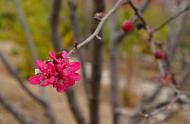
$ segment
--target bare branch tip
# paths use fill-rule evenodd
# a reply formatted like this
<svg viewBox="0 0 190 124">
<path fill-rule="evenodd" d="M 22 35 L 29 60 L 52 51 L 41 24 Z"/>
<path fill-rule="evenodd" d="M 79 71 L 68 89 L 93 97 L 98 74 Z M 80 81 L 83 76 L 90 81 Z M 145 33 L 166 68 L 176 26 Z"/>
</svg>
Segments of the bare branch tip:
<svg viewBox="0 0 190 124">
<path fill-rule="evenodd" d="M 100 21 L 101 21 L 105 14 L 103 12 L 99 12 L 95 14 L 94 18 Z"/>
<path fill-rule="evenodd" d="M 188 11 L 190 8 L 189 4 L 184 10 L 184 11 Z"/>
<path fill-rule="evenodd" d="M 78 49 L 78 45 L 77 40 L 74 44 L 74 48 L 77 49 Z"/>
<path fill-rule="evenodd" d="M 96 35 L 96 37 L 98 40 L 102 40 L 102 38 L 98 35 Z"/>
</svg>

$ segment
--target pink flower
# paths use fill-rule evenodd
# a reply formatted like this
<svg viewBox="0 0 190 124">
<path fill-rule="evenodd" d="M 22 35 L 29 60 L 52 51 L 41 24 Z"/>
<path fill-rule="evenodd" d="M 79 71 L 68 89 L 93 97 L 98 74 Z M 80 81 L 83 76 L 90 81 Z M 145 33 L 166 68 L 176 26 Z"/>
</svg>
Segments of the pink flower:
<svg viewBox="0 0 190 124">
<path fill-rule="evenodd" d="M 61 53 L 57 54 L 55 54 L 52 52 L 49 53 L 50 61 L 46 61 L 44 62 L 40 60 L 37 60 L 35 64 L 37 68 L 37 72 L 38 71 L 40 72 L 33 76 L 32 76 L 28 79 L 30 83 L 30 84 L 39 85 L 44 87 L 50 85 L 57 89 L 58 92 L 63 92 L 68 88 L 74 85 L 76 81 L 80 80 L 80 75 L 75 71 L 78 71 L 80 68 L 80 62 L 69 62 L 69 60 L 68 55 L 66 51 L 62 51 Z"/>
</svg>

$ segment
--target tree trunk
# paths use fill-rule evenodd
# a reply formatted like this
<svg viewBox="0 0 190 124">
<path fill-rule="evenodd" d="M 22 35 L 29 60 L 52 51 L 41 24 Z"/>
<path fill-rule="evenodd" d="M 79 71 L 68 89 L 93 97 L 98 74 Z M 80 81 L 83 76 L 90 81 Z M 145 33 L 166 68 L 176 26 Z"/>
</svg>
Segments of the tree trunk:
<svg viewBox="0 0 190 124">
<path fill-rule="evenodd" d="M 92 44 L 92 67 L 91 84 L 91 89 L 92 95 L 89 102 L 90 110 L 90 124 L 99 124 L 99 104 L 100 88 L 100 84 L 102 68 L 102 60 L 103 50 L 102 52 L 103 41 L 99 39 L 95 38 L 92 40 L 94 40 Z M 93 18 L 94 16 L 96 13 L 104 12 L 105 6 L 104 0 L 93 0 L 93 5 L 94 5 L 92 17 L 93 19 L 92 20 L 91 32 L 93 33 L 97 27 L 99 20 L 97 20 Z M 99 36 L 102 37 L 102 33 L 100 33 Z"/>
</svg>

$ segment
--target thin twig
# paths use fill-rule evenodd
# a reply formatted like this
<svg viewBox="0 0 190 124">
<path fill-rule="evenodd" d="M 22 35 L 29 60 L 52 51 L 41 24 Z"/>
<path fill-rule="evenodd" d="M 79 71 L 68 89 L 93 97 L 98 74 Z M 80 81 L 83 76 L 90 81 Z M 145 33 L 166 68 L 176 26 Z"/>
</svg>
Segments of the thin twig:
<svg viewBox="0 0 190 124">
<path fill-rule="evenodd" d="M 138 8 L 134 7 L 136 6 L 130 1 L 132 0 L 128 0 L 129 4 L 134 11 L 137 17 L 144 22 L 145 26 L 146 26 L 145 31 L 148 32 L 148 40 L 150 44 L 152 51 L 153 52 L 155 52 L 156 48 L 156 45 L 154 41 L 154 33 L 162 28 L 169 23 L 174 19 L 175 19 L 180 15 L 187 11 L 187 9 L 188 11 L 190 7 L 188 6 L 182 11 L 181 11 L 177 14 L 171 17 L 162 24 L 153 30 L 151 32 L 150 28 L 151 29 L 147 24 L 146 21 L 142 15 L 141 17 L 140 11 L 139 13 Z M 162 77 L 163 76 L 166 74 L 164 73 L 168 70 L 165 70 L 164 64 L 161 60 L 157 60 Z M 167 64 L 168 62 L 169 64 L 168 60 L 165 60 Z"/>
<path fill-rule="evenodd" d="M 17 106 L 14 105 L 16 104 L 12 103 L 8 100 L 1 94 L 0 95 L 0 104 L 9 112 L 22 124 L 34 124 L 34 122 L 31 118 L 27 117 Z"/>
<path fill-rule="evenodd" d="M 157 107 L 152 110 L 152 111 L 145 113 L 140 113 L 143 117 L 148 118 L 149 118 L 158 114 L 161 112 L 166 111 L 171 107 L 171 105 L 175 103 L 179 98 L 181 94 L 180 92 L 177 92 L 176 96 L 175 96 L 168 102 L 164 105 L 160 107 L 157 108 Z"/>
<path fill-rule="evenodd" d="M 145 27 L 144 29 L 148 34 L 148 40 L 150 44 L 150 46 L 152 50 L 152 52 L 155 52 L 157 46 L 154 40 L 154 33 L 155 33 L 160 30 L 166 25 L 188 10 L 189 10 L 189 6 L 187 7 L 182 11 L 181 11 L 175 15 L 171 17 L 162 24 L 153 30 L 151 30 L 151 29 L 146 22 L 146 20 L 144 18 L 132 2 L 131 0 L 128 0 L 129 4 L 135 13 L 136 16 L 141 20 Z M 144 116 L 149 118 L 149 117 L 161 112 L 161 111 L 165 110 L 168 106 L 169 105 L 175 102 L 178 98 L 180 93 L 178 89 L 175 84 L 176 84 L 174 79 L 175 79 L 173 76 L 172 84 L 170 84 L 170 87 L 174 90 L 175 94 L 176 92 L 178 93 L 176 97 L 169 102 L 169 104 L 158 109 L 154 109 L 152 112 L 148 112 L 148 114 L 144 114 Z M 166 67 L 165 64 L 166 63 L 169 63 L 169 60 L 165 59 L 167 60 L 162 61 L 158 59 L 157 61 L 161 75 L 164 76 L 165 76 L 165 74 L 169 71 L 169 67 Z M 170 64 L 166 64 L 168 65 Z"/>
<path fill-rule="evenodd" d="M 188 5 L 187 7 L 183 9 L 183 10 L 179 12 L 175 15 L 174 15 L 169 18 L 159 26 L 153 29 L 152 32 L 153 33 L 154 33 L 160 30 L 164 27 L 169 23 L 180 16 L 184 13 L 188 11 L 190 8 Z"/>
<path fill-rule="evenodd" d="M 5 67 L 12 76 L 16 79 L 19 84 L 28 95 L 31 96 L 31 99 L 32 97 L 35 101 L 44 106 L 45 104 L 45 103 L 41 97 L 34 94 L 25 84 L 25 83 L 20 77 L 16 69 L 12 67 L 10 63 L 8 61 L 4 56 L 2 52 L 0 50 L 0 58 Z"/>
<path fill-rule="evenodd" d="M 73 33 L 73 37 L 75 41 L 76 46 L 79 42 L 81 38 L 80 35 L 80 28 L 79 21 L 76 14 L 77 9 L 76 0 L 69 0 L 68 5 L 69 3 L 70 13 L 70 18 L 71 26 Z M 87 75 L 85 63 L 85 62 L 84 58 L 85 60 L 84 53 L 85 51 L 82 49 L 78 50 L 78 52 L 79 60 L 81 64 L 81 71 L 83 79 L 85 91 L 86 93 L 87 99 L 89 99 L 91 95 L 89 83 L 89 77 Z"/>
<path fill-rule="evenodd" d="M 4 56 L 0 50 L 0 58 L 8 71 L 17 81 L 21 87 L 35 102 L 39 103 L 39 105 L 43 107 L 46 112 L 48 118 L 52 124 L 58 124 L 58 123 L 54 114 L 52 107 L 51 107 L 49 102 L 46 101 L 46 99 L 39 96 L 35 94 L 27 87 L 25 83 L 27 83 L 23 81 L 19 75 L 16 69 L 13 67 L 11 65 L 8 61 Z"/>
<path fill-rule="evenodd" d="M 133 4 L 131 0 L 128 0 L 128 2 L 132 9 L 134 10 L 135 14 L 140 20 L 145 28 L 146 28 L 146 24 L 147 26 L 145 19 L 144 18 L 141 14 L 141 13 L 137 7 Z"/>
<path fill-rule="evenodd" d="M 118 1 L 108 13 L 102 18 L 97 27 L 95 31 L 93 31 L 95 32 L 91 34 L 88 38 L 77 45 L 77 49 L 81 48 L 83 46 L 88 43 L 92 41 L 92 39 L 93 39 L 98 36 L 98 35 L 107 19 L 122 5 L 122 1 L 124 0 L 118 0 Z M 69 53 L 70 56 L 76 49 L 75 46 Z"/>
<path fill-rule="evenodd" d="M 75 91 L 73 88 L 69 88 L 68 90 L 67 88 L 66 95 L 69 106 L 70 109 L 77 124 L 86 124 L 86 121 L 84 116 L 81 111 L 79 104 L 77 104 L 78 102 Z M 51 10 L 55 12 L 53 12 L 52 13 L 52 19 L 54 20 L 51 20 L 55 23 L 57 23 L 57 24 L 53 26 L 57 26 L 58 24 L 59 23 L 55 21 L 58 21 L 57 19 L 55 20 L 53 18 L 53 13 L 57 16 L 55 17 L 58 18 L 58 13 L 61 12 L 57 10 Z M 57 45 L 53 45 L 54 50 L 57 52 L 59 52 L 61 50 L 61 46 Z M 55 3 L 54 3 L 54 7 L 52 8 L 57 9 L 59 9 L 55 7 L 60 5 L 55 5 L 55 4 L 59 4 L 58 1 L 61 2 L 61 0 L 54 0 Z M 56 40 L 57 43 L 55 43 L 55 42 L 52 38 L 52 42 L 56 44 L 62 44 L 59 42 L 61 42 L 60 40 Z M 55 32 L 50 32 L 53 33 Z M 54 28 L 55 30 L 55 27 Z"/>
</svg>

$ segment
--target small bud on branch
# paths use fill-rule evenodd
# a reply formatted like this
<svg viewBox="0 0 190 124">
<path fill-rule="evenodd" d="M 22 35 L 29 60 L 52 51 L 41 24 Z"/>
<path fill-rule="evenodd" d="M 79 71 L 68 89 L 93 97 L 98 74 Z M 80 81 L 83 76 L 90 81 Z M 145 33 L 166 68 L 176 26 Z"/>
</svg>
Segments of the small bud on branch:
<svg viewBox="0 0 190 124">
<path fill-rule="evenodd" d="M 128 21 L 124 21 L 122 25 L 122 30 L 125 32 L 130 32 L 133 28 L 133 23 L 132 22 L 127 20 Z"/>
</svg>

